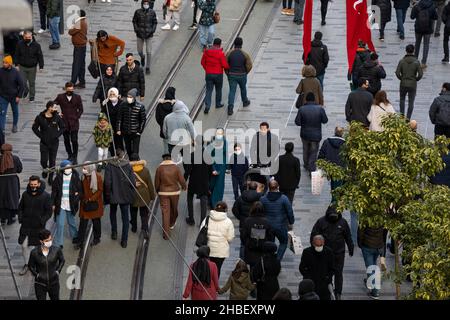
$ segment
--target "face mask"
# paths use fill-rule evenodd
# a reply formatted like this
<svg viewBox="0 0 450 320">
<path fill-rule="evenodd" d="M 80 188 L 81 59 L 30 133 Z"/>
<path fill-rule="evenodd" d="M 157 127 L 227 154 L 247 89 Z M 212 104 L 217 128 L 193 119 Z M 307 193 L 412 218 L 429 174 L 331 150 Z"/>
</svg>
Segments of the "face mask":
<svg viewBox="0 0 450 320">
<path fill-rule="evenodd" d="M 240 149 L 236 149 L 235 152 L 235 154 L 240 155 L 242 152 L 242 150 Z"/>
<path fill-rule="evenodd" d="M 223 140 L 223 135 L 216 135 L 215 139 L 218 140 Z"/>
<path fill-rule="evenodd" d="M 317 252 L 322 252 L 323 250 L 323 246 L 319 246 L 317 247 L 316 245 L 315 250 Z"/>
<path fill-rule="evenodd" d="M 128 96 L 127 100 L 128 104 L 132 104 L 134 102 L 134 98 L 129 98 Z"/>
<path fill-rule="evenodd" d="M 34 187 L 29 189 L 33 192 L 37 192 L 38 187 L 37 189 L 37 187 Z"/>
<path fill-rule="evenodd" d="M 73 92 L 71 91 L 67 91 L 66 94 L 68 96 L 72 96 L 73 94 Z"/>
<path fill-rule="evenodd" d="M 87 170 L 86 169 L 82 169 L 82 171 L 84 175 L 88 175 L 89 174 Z"/>
<path fill-rule="evenodd" d="M 329 220 L 334 222 L 338 220 L 339 216 L 336 214 L 332 214 L 329 216 Z"/>
<path fill-rule="evenodd" d="M 56 114 L 58 114 L 58 111 L 56 110 L 52 111 L 51 113 L 55 115 Z"/>
<path fill-rule="evenodd" d="M 65 169 L 64 172 L 65 175 L 70 175 L 72 173 L 72 169 Z"/>
<path fill-rule="evenodd" d="M 23 41 L 27 44 L 30 44 L 32 41 L 32 39 L 27 39 Z"/>
<path fill-rule="evenodd" d="M 110 101 L 114 103 L 115 103 L 119 100 L 118 99 L 117 97 L 113 97 L 109 98 Z"/>
<path fill-rule="evenodd" d="M 47 248 L 50 248 L 52 245 L 52 241 L 51 240 L 49 241 L 44 242 L 44 246 Z"/>
<path fill-rule="evenodd" d="M 147 10 L 151 7 L 147 4 L 146 4 L 142 6 L 144 7 L 143 8 L 146 10 Z"/>
</svg>

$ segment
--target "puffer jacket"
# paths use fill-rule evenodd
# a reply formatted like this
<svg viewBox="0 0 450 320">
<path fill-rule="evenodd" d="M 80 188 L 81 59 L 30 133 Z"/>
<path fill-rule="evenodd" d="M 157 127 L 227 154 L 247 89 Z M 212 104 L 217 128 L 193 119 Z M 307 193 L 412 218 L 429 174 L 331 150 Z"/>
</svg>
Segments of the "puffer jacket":
<svg viewBox="0 0 450 320">
<path fill-rule="evenodd" d="M 342 158 L 340 154 L 342 146 L 344 145 L 345 141 L 343 138 L 335 136 L 327 139 L 324 141 L 318 155 L 318 159 L 324 159 L 339 166 L 344 167 L 344 163 Z"/>
<path fill-rule="evenodd" d="M 216 5 L 215 0 L 197 0 L 199 9 L 203 11 L 202 12 L 199 22 L 200 25 L 206 26 L 210 26 L 214 24 L 215 24 L 213 16 L 216 9 Z"/>
<path fill-rule="evenodd" d="M 324 108 L 316 104 L 309 102 L 303 106 L 299 109 L 295 121 L 296 126 L 301 126 L 300 136 L 304 139 L 309 141 L 313 141 L 320 142 L 322 138 L 322 124 L 325 124 L 329 121 Z"/>
<path fill-rule="evenodd" d="M 175 104 L 176 100 L 170 100 L 160 99 L 158 102 L 157 108 L 156 109 L 155 118 L 157 122 L 160 127 L 160 137 L 164 139 L 163 126 L 164 121 L 165 117 L 171 113 L 172 113 L 173 109 L 173 105 Z"/>
<path fill-rule="evenodd" d="M 213 46 L 213 47 L 204 51 L 202 56 L 201 63 L 204 69 L 206 74 L 223 74 L 223 71 L 229 69 L 229 65 L 222 48 L 217 46 Z"/>
<path fill-rule="evenodd" d="M 133 24 L 134 31 L 137 37 L 141 39 L 147 39 L 153 37 L 157 24 L 157 18 L 156 14 L 154 10 L 150 8 L 146 11 L 143 7 L 143 0 L 141 3 L 141 9 L 137 9 L 135 12 L 132 20 Z"/>
<path fill-rule="evenodd" d="M 318 104 L 323 105 L 324 103 L 323 95 L 321 86 L 319 81 L 316 77 L 316 71 L 314 67 L 310 65 L 305 65 L 303 74 L 304 78 L 302 79 L 297 87 L 296 92 L 298 94 L 304 93 L 303 104 L 306 102 L 306 97 L 307 93 L 312 92 L 315 96 L 315 103 Z"/>
<path fill-rule="evenodd" d="M 309 64 L 315 67 L 317 76 L 319 76 L 325 73 L 325 69 L 327 68 L 329 60 L 329 56 L 327 46 L 322 43 L 322 41 L 314 39 L 311 43 L 311 50 L 309 54 L 307 59 L 306 64 Z"/>
<path fill-rule="evenodd" d="M 207 235 L 208 241 L 207 245 L 209 246 L 210 250 L 210 257 L 221 258 L 225 258 L 229 257 L 230 253 L 230 248 L 229 244 L 231 243 L 235 236 L 234 227 L 232 222 L 227 216 L 227 212 L 222 212 L 211 210 L 209 214 L 209 218 Z M 205 225 L 206 219 L 202 223 L 200 229 Z"/>
<path fill-rule="evenodd" d="M 28 263 L 28 267 L 31 272 L 35 278 L 35 283 L 45 287 L 49 287 L 59 282 L 59 275 L 61 272 L 65 263 L 65 260 L 61 248 L 52 245 L 49 249 L 47 257 L 42 252 L 42 246 L 38 246 L 32 250 L 30 256 Z"/>
<path fill-rule="evenodd" d="M 438 96 L 440 97 L 435 98 L 430 108 L 429 112 L 429 116 L 432 123 L 436 125 L 445 126 L 450 127 L 450 92 L 444 91 Z"/>
<path fill-rule="evenodd" d="M 194 140 L 196 136 L 194 126 L 192 120 L 189 116 L 189 110 L 185 104 L 181 101 L 177 100 L 173 107 L 173 112 L 168 115 L 164 118 L 163 125 L 163 133 L 169 144 L 174 145 L 181 143 L 181 145 L 186 145 L 190 144 L 190 141 L 186 141 L 180 142 L 181 137 L 176 137 L 178 136 L 172 134 L 179 129 L 184 129 L 189 134 L 191 139 Z"/>
<path fill-rule="evenodd" d="M 420 0 L 420 2 L 412 8 L 411 15 L 411 19 L 415 21 L 415 32 L 422 35 L 427 34 L 432 34 L 434 30 L 434 20 L 438 20 L 438 15 L 434 4 L 432 0 Z M 427 26 L 421 26 L 419 19 L 421 13 L 420 12 L 425 10 L 429 11 L 428 12 L 428 16 L 429 20 Z"/>
<path fill-rule="evenodd" d="M 368 91 L 375 95 L 381 88 L 381 79 L 386 79 L 386 73 L 383 67 L 376 62 L 377 61 L 369 60 L 364 62 L 362 66 L 359 68 L 357 77 L 358 79 L 365 78 L 369 80 L 369 86 Z"/>
<path fill-rule="evenodd" d="M 144 129 L 146 118 L 145 110 L 145 106 L 135 100 L 132 104 L 128 104 L 128 103 L 125 99 L 120 106 L 119 114 L 117 120 L 117 131 L 121 131 L 123 135 L 124 134 L 131 134 L 142 133 Z"/>
<path fill-rule="evenodd" d="M 287 197 L 280 192 L 268 192 L 267 195 L 263 196 L 260 200 L 263 205 L 265 210 L 266 216 L 270 224 L 273 229 L 283 230 L 287 229 L 287 224 L 294 224 L 295 220 L 294 218 L 292 206 Z"/>
<path fill-rule="evenodd" d="M 381 24 L 391 21 L 392 9 L 391 0 L 372 0 L 372 5 L 377 5 L 380 9 L 381 16 L 380 21 Z"/>
<path fill-rule="evenodd" d="M 128 92 L 132 89 L 138 89 L 138 96 L 145 97 L 145 78 L 143 69 L 138 61 L 135 61 L 135 66 L 133 69 L 129 69 L 128 65 L 126 64 L 120 68 L 119 74 L 117 80 L 117 86 L 122 97 L 127 97 Z"/>
<path fill-rule="evenodd" d="M 412 54 L 407 54 L 399 63 L 395 73 L 398 79 L 401 80 L 400 87 L 413 88 L 417 88 L 417 83 L 423 76 L 423 71 L 420 63 L 418 59 Z"/>
</svg>

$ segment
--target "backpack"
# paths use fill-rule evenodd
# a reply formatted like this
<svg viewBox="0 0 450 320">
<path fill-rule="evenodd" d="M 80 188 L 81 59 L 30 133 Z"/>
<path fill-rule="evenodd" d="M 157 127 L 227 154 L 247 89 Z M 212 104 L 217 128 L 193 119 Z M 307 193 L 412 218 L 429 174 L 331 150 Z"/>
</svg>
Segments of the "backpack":
<svg viewBox="0 0 450 320">
<path fill-rule="evenodd" d="M 428 9 L 423 9 L 419 11 L 417 19 L 417 32 L 421 33 L 425 33 L 429 32 L 430 26 L 430 14 Z"/>
<path fill-rule="evenodd" d="M 250 237 L 249 248 L 254 249 L 262 250 L 266 237 L 266 233 L 267 231 L 264 225 L 253 225 L 251 228 L 250 233 Z"/>
</svg>

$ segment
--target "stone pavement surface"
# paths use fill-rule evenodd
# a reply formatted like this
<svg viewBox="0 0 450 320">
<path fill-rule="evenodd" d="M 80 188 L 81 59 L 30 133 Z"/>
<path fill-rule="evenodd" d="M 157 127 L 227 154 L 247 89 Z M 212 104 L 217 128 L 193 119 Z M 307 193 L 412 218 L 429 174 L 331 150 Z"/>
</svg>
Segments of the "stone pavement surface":
<svg viewBox="0 0 450 320">
<path fill-rule="evenodd" d="M 248 95 L 252 102 L 251 107 L 240 110 L 228 120 L 227 128 L 252 128 L 257 129 L 261 121 L 268 121 L 272 129 L 279 129 L 282 137 L 282 149 L 286 142 L 293 142 L 295 146 L 294 154 L 302 160 L 302 146 L 298 128 L 294 123 L 296 112 L 294 104 L 296 98 L 295 89 L 301 78 L 300 73 L 303 64 L 301 60 L 303 27 L 293 24 L 291 17 L 277 15 L 272 24 L 254 63 L 254 68 L 248 82 Z M 336 125 L 346 126 L 344 107 L 350 87 L 346 79 L 347 63 L 345 44 L 345 1 L 334 1 L 329 8 L 326 26 L 320 26 L 320 9 L 315 1 L 313 16 L 313 32 L 319 30 L 323 32 L 323 41 L 329 48 L 330 60 L 324 83 L 325 106 L 329 121 L 323 128 L 323 139 L 332 136 Z M 440 91 L 443 82 L 448 81 L 449 65 L 442 65 L 442 38 L 432 38 L 427 70 L 418 87 L 418 94 L 412 118 L 418 121 L 418 132 L 430 139 L 434 137 L 433 127 L 428 118 L 429 106 Z M 387 79 L 381 81 L 395 109 L 399 112 L 399 82 L 394 73 L 399 60 L 403 57 L 406 45 L 414 42 L 414 24 L 408 17 L 405 25 L 407 38 L 402 42 L 397 36 L 395 14 L 387 26 L 386 31 L 385 42 L 379 43 L 377 30 L 372 33 L 373 40 L 387 73 Z M 310 179 L 302 168 L 300 187 L 296 192 L 294 207 L 295 222 L 294 229 L 296 235 L 300 236 L 304 247 L 308 247 L 311 229 L 316 220 L 324 215 L 331 198 L 328 183 L 320 196 L 312 196 Z M 369 299 L 361 279 L 366 275 L 361 250 L 357 247 L 353 257 L 346 256 L 344 275 L 343 299 L 364 300 Z M 288 249 L 282 262 L 282 271 L 279 277 L 280 287 L 288 287 L 296 299 L 298 284 L 302 278 L 298 269 L 300 257 L 295 255 Z M 239 248 L 238 223 L 229 209 L 229 215 L 235 225 L 236 236 L 231 245 L 231 256 L 224 261 L 220 283 L 223 286 L 239 258 Z M 380 299 L 395 299 L 395 289 L 391 281 L 383 280 Z M 187 241 L 186 258 L 190 261 L 195 261 L 196 257 L 193 253 L 196 234 L 191 234 Z M 230 209 L 234 201 L 230 177 L 226 178 L 225 199 Z M 388 271 L 394 268 L 394 256 L 387 252 Z M 185 267 L 183 280 L 185 285 L 188 271 Z M 402 286 L 402 293 L 407 293 L 408 284 Z M 348 211 L 343 216 L 350 222 Z M 226 299 L 228 295 L 222 295 L 220 299 Z"/>
</svg>

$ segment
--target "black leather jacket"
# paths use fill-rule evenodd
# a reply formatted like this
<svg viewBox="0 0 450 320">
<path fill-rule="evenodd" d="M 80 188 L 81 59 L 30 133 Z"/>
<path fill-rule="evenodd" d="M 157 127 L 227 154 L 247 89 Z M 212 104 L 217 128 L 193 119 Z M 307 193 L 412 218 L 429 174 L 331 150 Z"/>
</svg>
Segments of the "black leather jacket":
<svg viewBox="0 0 450 320">
<path fill-rule="evenodd" d="M 122 131 L 122 134 L 131 134 L 142 133 L 144 129 L 146 117 L 145 111 L 145 107 L 140 103 L 136 101 L 131 105 L 125 100 L 120 107 L 119 115 L 117 119 L 117 131 Z"/>
<path fill-rule="evenodd" d="M 29 269 L 35 277 L 35 283 L 45 286 L 49 286 L 54 284 L 59 281 L 59 275 L 65 263 L 65 261 L 62 250 L 58 247 L 54 246 L 50 247 L 47 257 L 42 253 L 42 247 L 38 246 L 32 250 L 28 264 Z"/>
</svg>

